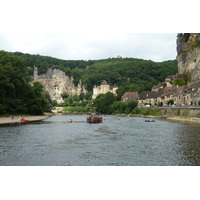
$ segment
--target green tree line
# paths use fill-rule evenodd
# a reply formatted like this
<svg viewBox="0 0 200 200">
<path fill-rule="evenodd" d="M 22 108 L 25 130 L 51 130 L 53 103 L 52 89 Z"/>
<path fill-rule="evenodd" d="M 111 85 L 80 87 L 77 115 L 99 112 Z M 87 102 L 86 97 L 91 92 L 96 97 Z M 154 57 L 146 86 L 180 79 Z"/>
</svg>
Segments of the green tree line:
<svg viewBox="0 0 200 200">
<path fill-rule="evenodd" d="M 69 76 L 73 76 L 74 80 L 74 84 L 77 85 L 80 79 L 82 80 L 88 91 L 92 91 L 94 85 L 101 85 L 102 80 L 106 80 L 110 85 L 117 85 L 119 88 L 119 93 L 123 93 L 129 91 L 138 91 L 139 93 L 142 91 L 151 89 L 153 85 L 158 84 L 158 82 L 163 82 L 166 76 L 175 74 L 178 72 L 177 61 L 173 60 L 161 62 L 154 62 L 150 60 L 146 60 L 133 58 L 111 58 L 99 60 L 90 60 L 86 61 L 82 60 L 63 60 L 47 56 L 24 54 L 16 51 L 15 55 L 24 59 L 29 67 L 29 75 L 33 75 L 33 68 L 35 64 L 38 68 L 39 74 L 46 73 L 48 68 L 56 68 L 61 70 L 65 72 Z"/>
<path fill-rule="evenodd" d="M 36 115 L 43 114 L 43 112 L 51 110 L 51 102 L 50 98 L 48 94 L 44 92 L 43 87 L 39 82 L 35 83 L 32 85 L 30 85 L 30 77 L 28 73 L 27 63 L 23 58 L 16 56 L 10 53 L 4 51 L 0 51 L 0 114 L 31 114 Z"/>
</svg>

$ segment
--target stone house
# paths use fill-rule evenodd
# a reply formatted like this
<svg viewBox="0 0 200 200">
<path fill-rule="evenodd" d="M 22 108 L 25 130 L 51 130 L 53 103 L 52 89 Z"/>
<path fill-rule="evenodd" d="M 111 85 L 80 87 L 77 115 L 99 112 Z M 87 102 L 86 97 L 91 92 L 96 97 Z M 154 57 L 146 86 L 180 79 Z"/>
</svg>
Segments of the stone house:
<svg viewBox="0 0 200 200">
<path fill-rule="evenodd" d="M 146 91 L 142 91 L 139 96 L 138 101 L 138 106 L 143 106 L 147 103 L 147 99 L 150 92 Z"/>
<path fill-rule="evenodd" d="M 170 100 L 174 100 L 174 104 L 177 105 L 183 105 L 181 104 L 190 105 L 199 105 L 200 101 L 200 82 L 197 82 L 190 85 L 178 86 L 173 85 L 170 83 L 171 84 L 167 84 L 166 83 L 164 88 L 163 86 L 164 84 L 160 84 L 152 87 L 152 91 L 151 92 L 145 91 L 141 92 L 138 99 L 139 99 L 138 105 L 140 106 L 144 106 L 146 104 L 157 105 L 162 102 L 164 104 L 168 104 Z M 169 81 L 169 76 L 168 79 L 167 81 Z M 183 77 L 182 77 L 183 79 L 185 78 Z M 160 89 L 159 87 L 160 85 Z"/>
<path fill-rule="evenodd" d="M 104 80 L 101 84 L 100 86 L 94 86 L 93 90 L 93 94 L 92 99 L 94 99 L 100 94 L 104 94 L 108 92 L 110 92 L 114 94 L 115 96 L 116 94 L 116 90 L 119 88 L 116 86 L 111 86 Z"/>
<path fill-rule="evenodd" d="M 138 92 L 127 92 L 123 94 L 122 99 L 121 97 L 122 102 L 128 102 L 132 100 L 138 100 Z"/>
</svg>

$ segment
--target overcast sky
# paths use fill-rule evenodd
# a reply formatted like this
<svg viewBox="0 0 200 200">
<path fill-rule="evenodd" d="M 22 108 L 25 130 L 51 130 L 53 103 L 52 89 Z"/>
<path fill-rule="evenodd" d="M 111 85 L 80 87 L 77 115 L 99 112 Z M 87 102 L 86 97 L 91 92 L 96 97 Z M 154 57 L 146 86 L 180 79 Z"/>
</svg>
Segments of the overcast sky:
<svg viewBox="0 0 200 200">
<path fill-rule="evenodd" d="M 183 0 L 181 4 L 181 14 L 178 13 L 180 6 L 180 2 L 172 0 L 165 1 L 155 0 L 143 0 L 139 1 L 131 0 L 53 0 L 7 0 L 1 2 L 0 23 L 0 50 L 12 52 L 20 51 L 24 53 L 37 54 L 69 60 L 76 60 L 81 59 L 85 60 L 100 59 L 104 59 L 117 56 L 126 57 L 139 58 L 156 61 L 162 61 L 176 59 L 176 41 L 177 33 L 192 32 L 199 32 L 195 30 L 185 31 L 192 27 L 194 19 L 198 19 L 198 6 L 194 6 L 192 10 L 192 21 L 189 17 L 187 1 Z M 191 0 L 191 5 L 196 5 L 196 0 Z M 182 13 L 188 13 L 184 16 Z"/>
<path fill-rule="evenodd" d="M 84 60 L 101 59 L 105 59 L 111 57 L 115 57 L 119 56 L 124 57 L 140 58 L 148 60 L 159 61 L 171 60 L 176 58 L 176 40 L 177 34 L 173 33 L 163 34 L 165 33 L 156 34 L 150 33 L 152 34 L 124 33 L 104 33 L 99 33 L 101 34 L 93 33 L 42 33 L 38 34 L 34 33 L 5 33 L 7 34 L 0 33 L 0 49 L 5 51 L 14 52 L 19 51 L 24 53 L 37 54 L 54 57 L 62 59 L 71 60 L 78 60 L 82 59 Z"/>
</svg>

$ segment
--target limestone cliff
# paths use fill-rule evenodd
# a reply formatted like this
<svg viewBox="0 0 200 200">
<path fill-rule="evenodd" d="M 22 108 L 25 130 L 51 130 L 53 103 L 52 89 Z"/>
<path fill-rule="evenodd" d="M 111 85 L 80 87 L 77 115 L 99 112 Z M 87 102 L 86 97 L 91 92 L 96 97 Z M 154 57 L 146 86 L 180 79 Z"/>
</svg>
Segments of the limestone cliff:
<svg viewBox="0 0 200 200">
<path fill-rule="evenodd" d="M 34 67 L 34 72 L 33 79 L 34 77 L 34 82 L 40 82 L 49 93 L 52 100 L 56 100 L 59 103 L 63 102 L 62 95 L 64 93 L 66 93 L 70 95 L 79 95 L 82 93 L 86 94 L 87 91 L 86 90 L 84 86 L 83 84 L 82 86 L 81 79 L 78 85 L 79 86 L 75 86 L 73 82 L 73 77 L 66 76 L 66 74 L 62 71 L 57 69 L 53 69 L 49 68 L 46 74 L 38 75 L 37 67 Z"/>
<path fill-rule="evenodd" d="M 190 83 L 190 84 L 197 81 L 200 81 L 200 34 L 198 33 L 179 33 L 177 39 L 177 54 L 178 68 L 179 74 L 184 74 L 188 76 Z"/>
</svg>

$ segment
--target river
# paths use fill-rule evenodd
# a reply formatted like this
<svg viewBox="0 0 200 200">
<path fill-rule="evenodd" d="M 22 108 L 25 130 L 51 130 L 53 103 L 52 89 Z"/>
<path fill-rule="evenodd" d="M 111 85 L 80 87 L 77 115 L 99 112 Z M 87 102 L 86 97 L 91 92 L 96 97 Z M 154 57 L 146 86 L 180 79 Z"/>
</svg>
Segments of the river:
<svg viewBox="0 0 200 200">
<path fill-rule="evenodd" d="M 180 123 L 156 119 L 156 122 L 145 122 L 145 118 L 108 115 L 104 117 L 104 122 L 99 124 L 90 124 L 86 123 L 86 116 L 82 115 L 62 115 L 58 116 L 53 116 L 41 122 L 34 122 L 23 125 L 0 126 L 0 165 L 3 166 L 200 166 L 200 125 L 196 124 Z M 68 119 L 73 119 L 73 123 L 67 123 Z M 116 119 L 120 116 L 120 120 Z"/>
</svg>

